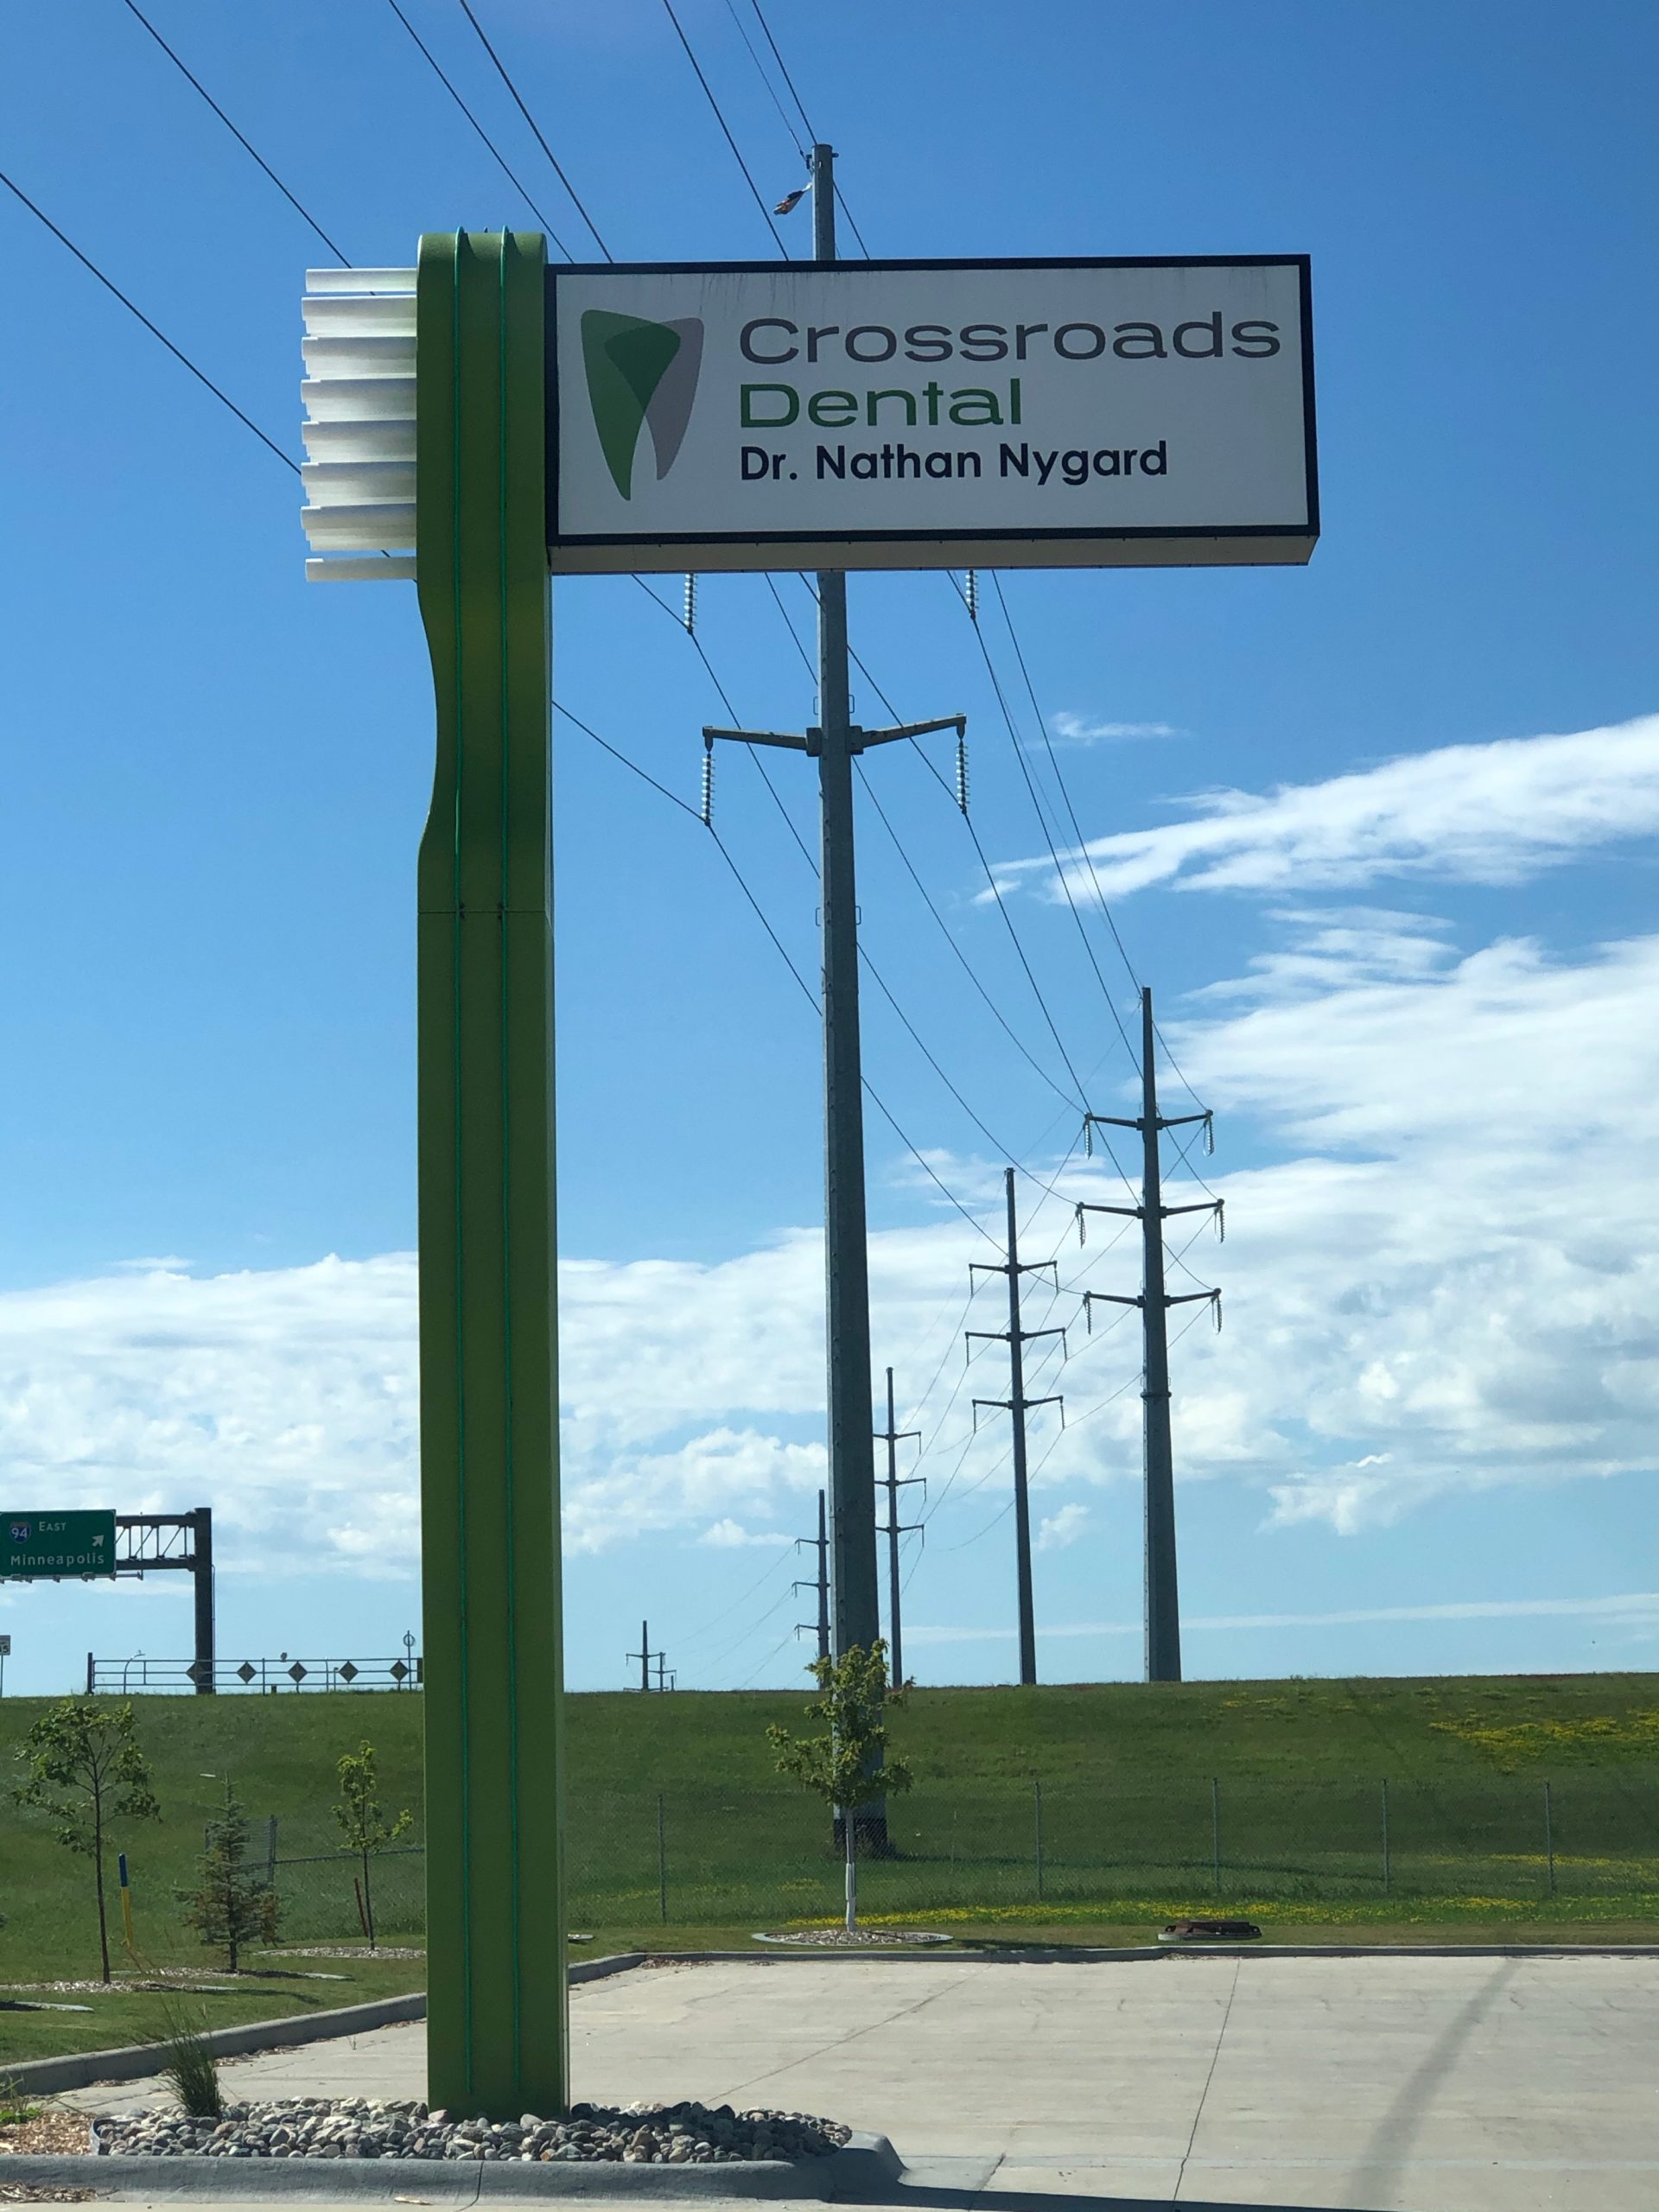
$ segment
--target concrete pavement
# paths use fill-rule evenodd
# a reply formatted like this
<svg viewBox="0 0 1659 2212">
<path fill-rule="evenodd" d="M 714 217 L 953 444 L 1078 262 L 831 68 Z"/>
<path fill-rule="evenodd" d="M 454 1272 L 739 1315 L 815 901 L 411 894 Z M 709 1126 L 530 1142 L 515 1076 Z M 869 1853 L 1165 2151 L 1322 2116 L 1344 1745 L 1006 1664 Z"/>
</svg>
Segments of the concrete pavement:
<svg viewBox="0 0 1659 2212">
<path fill-rule="evenodd" d="M 1330 1959 L 1199 1956 L 1080 1964 L 967 1961 L 777 1961 L 643 1968 L 571 1993 L 576 2094 L 602 2101 L 683 2097 L 814 2111 L 891 2138 L 911 2171 L 895 2202 L 1006 2212 L 1027 2198 L 1053 2212 L 1059 2202 L 1308 2208 L 1345 2212 L 1649 2212 L 1659 2197 L 1659 1960 L 1629 1957 L 1419 1959 L 1374 1955 Z M 226 2063 L 226 2085 L 237 2095 L 422 2094 L 424 2029 L 414 2024 Z M 71 2100 L 112 2108 L 152 2101 L 159 2085 L 135 2083 Z"/>
</svg>

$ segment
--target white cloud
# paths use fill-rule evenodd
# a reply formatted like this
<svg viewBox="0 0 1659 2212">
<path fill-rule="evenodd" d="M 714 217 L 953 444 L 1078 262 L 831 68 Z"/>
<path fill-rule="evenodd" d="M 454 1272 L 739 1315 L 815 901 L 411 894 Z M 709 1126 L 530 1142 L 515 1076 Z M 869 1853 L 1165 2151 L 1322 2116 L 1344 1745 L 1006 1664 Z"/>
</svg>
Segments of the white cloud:
<svg viewBox="0 0 1659 2212">
<path fill-rule="evenodd" d="M 1315 1522 L 1356 1538 L 1440 1491 L 1653 1472 L 1659 1459 L 1659 935 L 1610 944 L 1568 961 L 1524 938 L 1459 950 L 1442 923 L 1382 908 L 1300 900 L 1273 912 L 1277 944 L 1196 999 L 1172 1036 L 1185 1070 L 1219 1111 L 1228 1244 L 1197 1246 L 1188 1264 L 1226 1290 L 1227 1330 L 1217 1339 L 1198 1317 L 1175 1350 L 1177 1462 L 1183 1482 L 1230 1475 L 1259 1489 L 1269 1527 Z M 227 1564 L 257 1554 L 266 1566 L 406 1572 L 414 1560 L 416 1412 L 414 1262 L 394 1255 L 203 1279 L 168 1264 L 0 1298 L 0 1446 L 16 1497 L 164 1510 L 211 1494 L 224 1519 Z M 661 1533 L 720 1548 L 805 1526 L 823 1476 L 821 1239 L 798 1229 L 719 1264 L 571 1259 L 561 1268 L 563 1427 L 568 1542 L 582 1552 Z M 920 1225 L 870 1240 L 876 1334 L 904 1377 L 938 1376 L 918 1414 L 941 1516 L 923 1572 L 1006 1503 L 1007 1421 L 972 1422 L 971 1397 L 995 1395 L 995 1346 L 968 1377 L 957 1335 L 974 1231 L 928 1203 Z M 1065 1392 L 1068 1425 L 1039 1415 L 1033 1483 L 1050 1494 L 1139 1478 L 1138 1334 L 1127 1308 L 1121 1325 L 1033 1347 L 1027 1389 Z M 1071 1163 L 1028 1229 L 1032 1250 L 1064 1249 L 1065 1281 L 1133 1291 L 1133 1242 L 1065 1241 L 1071 1200 L 1111 1196 L 1108 1165 Z M 1577 748 L 1586 791 L 1621 745 L 1630 800 L 1621 829 L 1644 818 L 1640 746 L 1655 753 L 1659 722 L 1532 747 Z M 1001 1175 L 938 1155 L 941 1173 L 994 1216 Z M 1051 1550 L 1085 1529 L 1086 1505 L 1055 1503 L 1041 1539 Z M 1248 1123 L 1266 1163 L 1225 1173 L 1229 1131 Z M 1559 803 L 1527 849 L 1559 850 L 1570 807 Z M 1498 766 L 1500 797 L 1524 747 L 1459 748 Z M 1027 1326 L 1072 1319 L 1033 1287 Z"/>
<path fill-rule="evenodd" d="M 710 1524 L 696 1541 L 701 1544 L 716 1548 L 739 1548 L 751 1547 L 775 1548 L 784 1541 L 778 1530 L 748 1530 L 728 1516 Z"/>
<path fill-rule="evenodd" d="M 1158 883 L 1185 890 L 1262 893 L 1293 887 L 1300 893 L 1364 885 L 1385 878 L 1513 884 L 1599 846 L 1659 831 L 1659 715 L 1580 733 L 1446 747 L 1311 785 L 1282 786 L 1263 797 L 1232 788 L 1201 794 L 1186 803 L 1198 810 L 1186 820 L 1090 841 L 1087 849 L 1103 893 L 1119 897 Z M 1031 877 L 1046 897 L 1060 895 L 1047 857 L 1001 863 L 995 872 L 1005 889 Z"/>
<path fill-rule="evenodd" d="M 1086 1506 L 1074 1502 L 1063 1506 L 1056 1514 L 1044 1518 L 1040 1523 L 1036 1545 L 1038 1552 L 1063 1549 L 1077 1541 L 1090 1522 L 1090 1511 Z"/>
<path fill-rule="evenodd" d="M 1186 734 L 1176 727 L 1161 721 L 1116 721 L 1087 718 L 1071 712 L 1062 711 L 1052 715 L 1050 727 L 1054 736 L 1065 743 L 1085 745 L 1092 742 L 1174 738 Z"/>
<path fill-rule="evenodd" d="M 1554 1618 L 1583 1618 L 1634 1627 L 1659 1626 L 1659 1592 L 1635 1592 L 1598 1597 L 1498 1600 L 1470 1600 L 1390 1607 L 1353 1608 L 1320 1612 L 1183 1617 L 1183 1630 L 1226 1632 L 1434 1622 Z M 918 1644 L 1013 1640 L 1018 1631 L 1010 1627 L 906 1625 L 906 1638 Z M 1046 1638 L 1141 1637 L 1144 1625 L 1138 1621 L 1045 1624 L 1039 1631 Z"/>
</svg>

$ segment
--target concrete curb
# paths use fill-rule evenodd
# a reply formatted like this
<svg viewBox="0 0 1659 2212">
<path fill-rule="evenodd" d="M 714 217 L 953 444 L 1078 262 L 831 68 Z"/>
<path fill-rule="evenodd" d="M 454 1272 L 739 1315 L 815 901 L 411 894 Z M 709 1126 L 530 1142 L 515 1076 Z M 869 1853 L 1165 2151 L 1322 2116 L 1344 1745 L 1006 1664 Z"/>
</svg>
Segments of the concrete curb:
<svg viewBox="0 0 1659 2212">
<path fill-rule="evenodd" d="M 1197 1942 L 1138 1947 L 1010 1947 L 997 1949 L 854 1950 L 841 1947 L 817 1948 L 804 1945 L 765 1951 L 694 1951 L 646 1954 L 645 1962 L 656 1967 L 682 1963 L 736 1963 L 770 1966 L 803 1959 L 820 1962 L 835 1960 L 855 1963 L 973 1963 L 987 1965 L 1052 1965 L 1142 1961 L 1185 1955 L 1289 1958 L 1584 1957 L 1639 1958 L 1659 1957 L 1659 1944 L 1278 1944 L 1259 1942 Z"/>
<path fill-rule="evenodd" d="M 425 2018 L 426 1996 L 423 1991 L 331 2010 L 206 2031 L 201 2041 L 216 2056 L 227 2057 L 351 2036 Z M 143 2078 L 157 2072 L 166 2056 L 163 2045 L 149 2043 L 0 2066 L 0 2075 L 21 2089 L 49 2093 Z M 571 1982 L 600 1979 L 639 1966 L 646 1955 L 632 1953 L 573 1962 L 569 1969 Z"/>
<path fill-rule="evenodd" d="M 903 2164 L 885 2136 L 855 2134 L 847 2146 L 821 2159 L 679 2166 L 599 2161 L 582 2164 L 410 2159 L 232 2159 L 222 2158 L 111 2156 L 7 2157 L 0 2165 L 0 2181 L 9 2184 L 83 2187 L 103 2196 L 142 2198 L 145 2202 L 302 2199 L 391 2201 L 397 2197 L 470 2202 L 481 2196 L 525 2198 L 579 2196 L 670 2201 L 721 2198 L 821 2201 L 856 2199 L 903 2176 Z"/>
</svg>

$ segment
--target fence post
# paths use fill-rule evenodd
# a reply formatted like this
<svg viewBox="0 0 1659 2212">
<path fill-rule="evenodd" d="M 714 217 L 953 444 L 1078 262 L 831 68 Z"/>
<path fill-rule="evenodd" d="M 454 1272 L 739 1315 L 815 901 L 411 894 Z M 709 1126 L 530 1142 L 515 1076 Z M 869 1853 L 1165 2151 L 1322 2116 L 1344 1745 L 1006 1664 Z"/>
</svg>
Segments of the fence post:
<svg viewBox="0 0 1659 2212">
<path fill-rule="evenodd" d="M 1213 1870 L 1215 1894 L 1218 1897 L 1222 1894 L 1222 1857 L 1220 1796 L 1218 1777 L 1211 1777 Z"/>
<path fill-rule="evenodd" d="M 274 1892 L 276 1885 L 278 1819 L 274 1815 L 268 1817 L 266 1843 L 266 1857 L 267 1860 L 266 1884 L 267 1889 Z"/>
<path fill-rule="evenodd" d="M 657 1794 L 657 1815 L 660 1918 L 664 1925 L 667 1923 L 664 1799 L 662 1792 Z"/>
<path fill-rule="evenodd" d="M 1039 1899 L 1045 1896 L 1045 1871 L 1042 1783 L 1039 1779 L 1033 1779 L 1034 1802 L 1036 1893 Z"/>
<path fill-rule="evenodd" d="M 1553 1837 L 1553 1810 L 1552 1785 L 1547 1779 L 1543 1783 L 1543 1799 L 1544 1823 L 1549 1895 L 1555 1896 L 1557 1888 Z"/>
<path fill-rule="evenodd" d="M 1387 1777 L 1382 1778 L 1381 1788 L 1382 1869 L 1384 1895 L 1391 1893 L 1391 1867 L 1389 1792 Z"/>
</svg>

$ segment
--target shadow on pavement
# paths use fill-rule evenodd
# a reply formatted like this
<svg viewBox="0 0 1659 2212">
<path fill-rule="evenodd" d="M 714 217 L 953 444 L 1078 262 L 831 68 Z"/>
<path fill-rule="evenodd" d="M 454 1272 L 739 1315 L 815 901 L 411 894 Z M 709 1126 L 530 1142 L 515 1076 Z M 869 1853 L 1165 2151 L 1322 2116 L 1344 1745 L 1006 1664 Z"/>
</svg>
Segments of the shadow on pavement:
<svg viewBox="0 0 1659 2212">
<path fill-rule="evenodd" d="M 1166 2195 L 1154 2196 L 1013 2189 L 910 2185 L 894 2180 L 837 2200 L 863 2206 L 892 2206 L 898 2212 L 1165 2212 L 1176 2200 Z M 1233 2199 L 1224 2202 L 1182 2196 L 1179 2200 L 1182 2212 L 1344 2212 L 1343 2207 L 1301 2204 L 1295 2207 Z"/>
</svg>

